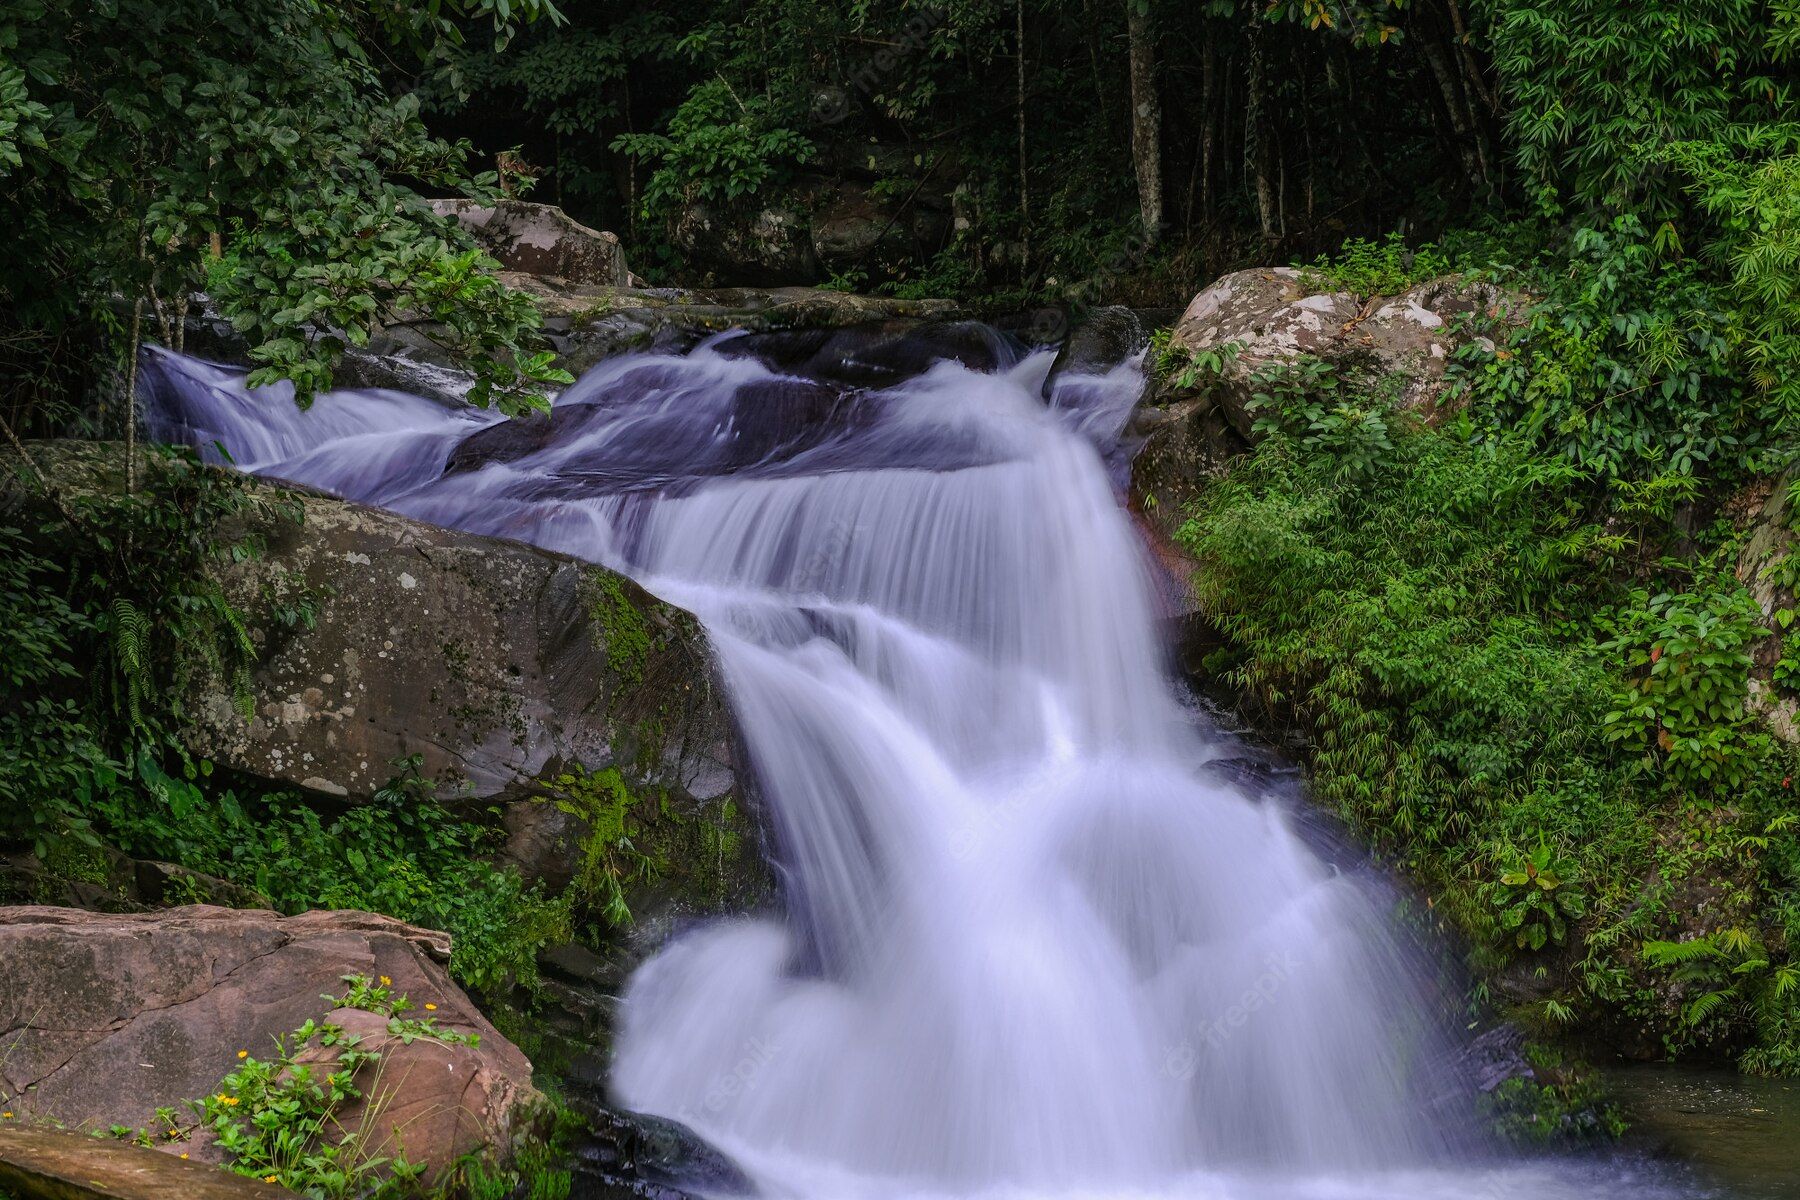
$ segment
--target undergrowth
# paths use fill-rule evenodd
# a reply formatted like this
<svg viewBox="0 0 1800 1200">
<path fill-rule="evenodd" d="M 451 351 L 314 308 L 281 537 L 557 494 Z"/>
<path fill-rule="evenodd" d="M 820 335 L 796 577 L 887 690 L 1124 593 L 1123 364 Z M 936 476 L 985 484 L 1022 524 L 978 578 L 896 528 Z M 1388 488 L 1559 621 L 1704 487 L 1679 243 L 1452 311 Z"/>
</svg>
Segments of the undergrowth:
<svg viewBox="0 0 1800 1200">
<path fill-rule="evenodd" d="M 1201 606 L 1226 633 L 1229 676 L 1261 711 L 1306 733 L 1314 794 L 1428 890 L 1439 913 L 1466 937 L 1484 995 L 1516 964 L 1550 979 L 1551 995 L 1517 1001 L 1514 1014 L 1539 1027 L 1606 1026 L 1675 1054 L 1708 1044 L 1736 1050 L 1746 1069 L 1788 1073 L 1800 1065 L 1800 981 L 1790 956 L 1800 934 L 1800 849 L 1791 790 L 1795 752 L 1772 739 L 1748 710 L 1751 649 L 1764 635 L 1760 611 L 1734 573 L 1738 536 L 1724 524 L 1701 525 L 1677 558 L 1669 523 L 1678 501 L 1696 490 L 1654 486 L 1671 464 L 1642 439 L 1625 439 L 1619 452 L 1570 454 L 1543 421 L 1513 421 L 1508 395 L 1532 395 L 1542 364 L 1519 385 L 1477 381 L 1480 395 L 1437 430 L 1396 407 L 1390 382 L 1313 359 L 1257 375 L 1258 446 L 1206 490 L 1180 537 L 1202 564 L 1194 580 Z M 1590 449 L 1611 443 L 1616 426 L 1590 428 Z"/>
</svg>

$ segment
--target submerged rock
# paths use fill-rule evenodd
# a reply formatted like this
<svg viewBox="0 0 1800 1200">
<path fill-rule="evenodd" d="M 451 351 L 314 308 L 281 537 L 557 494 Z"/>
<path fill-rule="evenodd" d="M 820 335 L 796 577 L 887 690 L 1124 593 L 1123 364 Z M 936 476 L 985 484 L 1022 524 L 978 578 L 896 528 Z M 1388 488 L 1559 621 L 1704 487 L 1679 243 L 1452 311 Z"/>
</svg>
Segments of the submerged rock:
<svg viewBox="0 0 1800 1200">
<path fill-rule="evenodd" d="M 273 1039 L 321 1017 L 363 1038 L 358 1048 L 382 1054 L 379 1072 L 359 1081 L 365 1095 L 335 1114 L 344 1129 L 363 1127 L 366 1141 L 441 1171 L 466 1154 L 511 1147 L 515 1123 L 536 1099 L 529 1063 L 447 976 L 448 937 L 388 918 L 359 912 L 315 912 L 283 919 L 274 913 L 195 906 L 145 914 L 115 915 L 32 907 L 0 909 L 0 954 L 8 979 L 0 1000 L 0 1084 L 19 1117 L 93 1128 L 150 1126 L 157 1108 L 208 1095 L 239 1065 L 239 1051 L 272 1058 Z M 394 994 L 437 1006 L 431 1015 L 442 1029 L 479 1036 L 475 1045 L 393 1036 L 383 1015 L 346 1009 L 327 1014 L 323 996 L 342 994 L 346 975 L 391 979 Z M 217 1162 L 223 1154 L 201 1137 L 177 1148 Z M 314 1048 L 308 1054 L 322 1061 L 336 1052 Z"/>
</svg>

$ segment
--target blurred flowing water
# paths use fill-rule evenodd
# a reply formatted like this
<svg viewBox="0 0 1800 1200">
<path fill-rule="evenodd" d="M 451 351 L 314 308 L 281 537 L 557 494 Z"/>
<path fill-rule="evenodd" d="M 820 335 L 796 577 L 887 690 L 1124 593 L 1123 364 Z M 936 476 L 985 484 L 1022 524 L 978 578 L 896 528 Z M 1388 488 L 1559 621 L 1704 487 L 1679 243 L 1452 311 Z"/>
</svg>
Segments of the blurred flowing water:
<svg viewBox="0 0 1800 1200">
<path fill-rule="evenodd" d="M 316 486 L 447 526 L 523 540 L 617 568 L 702 617 L 712 637 L 772 825 L 786 911 L 718 922 L 677 937 L 635 975 L 626 998 L 612 1079 L 622 1105 L 683 1121 L 736 1159 L 769 1195 L 920 1196 L 1546 1197 L 1667 1191 L 1668 1172 L 1638 1164 L 1511 1161 L 1483 1141 L 1442 1020 L 1457 1011 L 1391 917 L 1392 897 L 1366 869 L 1320 854 L 1288 805 L 1244 774 L 1214 769 L 1244 750 L 1178 703 L 1157 637 L 1149 565 L 1107 469 L 1142 383 L 1137 364 L 1045 383 L 1051 360 L 978 326 L 905 340 L 830 335 L 717 338 L 685 355 L 635 355 L 601 364 L 560 397 L 552 415 L 509 421 L 392 392 L 331 393 L 300 413 L 281 387 L 247 393 L 235 372 L 156 351 L 144 370 L 153 436 L 225 448 L 242 469 Z"/>
</svg>

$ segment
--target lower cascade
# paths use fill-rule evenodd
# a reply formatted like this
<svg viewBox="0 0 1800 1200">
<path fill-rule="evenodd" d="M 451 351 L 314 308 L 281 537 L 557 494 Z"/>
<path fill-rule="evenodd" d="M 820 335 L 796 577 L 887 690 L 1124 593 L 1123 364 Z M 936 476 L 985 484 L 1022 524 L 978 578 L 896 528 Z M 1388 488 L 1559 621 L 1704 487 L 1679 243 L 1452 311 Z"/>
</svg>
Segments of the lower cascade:
<svg viewBox="0 0 1800 1200">
<path fill-rule="evenodd" d="M 717 922 L 676 936 L 631 980 L 618 1033 L 612 1086 L 621 1105 L 682 1121 L 736 1160 L 766 1194 L 804 1196 L 1141 1195 L 1292 1197 L 1585 1196 L 1657 1189 L 1626 1166 L 1508 1159 L 1484 1139 L 1443 1018 L 1462 1003 L 1435 990 L 1433 966 L 1393 917 L 1394 894 L 1252 773 L 1225 769 L 1245 749 L 1181 702 L 1166 672 L 1150 566 L 1106 468 L 1142 383 L 1137 364 L 1046 382 L 1051 360 L 984 329 L 971 349 L 965 328 L 955 346 L 890 379 L 803 371 L 756 337 L 725 334 L 684 355 L 638 354 L 605 362 L 568 389 L 550 415 L 510 421 L 393 392 L 328 393 L 302 413 L 281 387 L 248 392 L 237 372 L 154 350 L 144 368 L 154 435 L 227 450 L 236 465 L 462 529 L 524 540 L 619 569 L 700 617 L 711 634 L 764 802 L 784 888 L 784 912 Z"/>
</svg>

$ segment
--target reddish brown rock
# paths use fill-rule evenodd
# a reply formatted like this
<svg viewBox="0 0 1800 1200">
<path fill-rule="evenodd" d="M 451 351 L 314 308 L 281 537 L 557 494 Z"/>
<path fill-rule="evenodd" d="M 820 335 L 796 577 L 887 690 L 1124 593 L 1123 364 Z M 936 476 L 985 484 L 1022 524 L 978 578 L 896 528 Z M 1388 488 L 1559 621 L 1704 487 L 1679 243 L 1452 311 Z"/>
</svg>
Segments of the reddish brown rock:
<svg viewBox="0 0 1800 1200">
<path fill-rule="evenodd" d="M 431 1014 L 446 1030 L 479 1035 L 479 1044 L 447 1046 L 424 1038 L 405 1046 L 387 1035 L 385 1018 L 362 1012 L 334 1012 L 331 1020 L 367 1037 L 360 1048 L 383 1054 L 371 1078 L 358 1080 L 376 1117 L 366 1139 L 438 1168 L 487 1145 L 503 1153 L 524 1110 L 535 1097 L 526 1057 L 492 1027 L 446 973 L 448 936 L 384 917 L 356 912 L 315 912 L 285 919 L 269 912 L 197 906 L 142 914 L 100 914 L 40 907 L 0 908 L 0 956 L 7 982 L 0 995 L 0 1093 L 20 1121 L 52 1120 L 77 1129 L 147 1126 L 158 1109 L 208 1094 L 238 1063 L 238 1051 L 272 1057 L 277 1037 L 326 1014 L 324 996 L 344 993 L 343 976 L 390 977 L 394 993 L 437 1006 Z M 360 1123 L 363 1104 L 339 1114 L 346 1128 Z"/>
<path fill-rule="evenodd" d="M 242 1177 L 196 1161 L 182 1161 L 129 1143 L 43 1128 L 4 1128 L 0 1130 L 0 1194 L 24 1200 L 292 1200 L 295 1194 L 286 1188 Z"/>
</svg>

